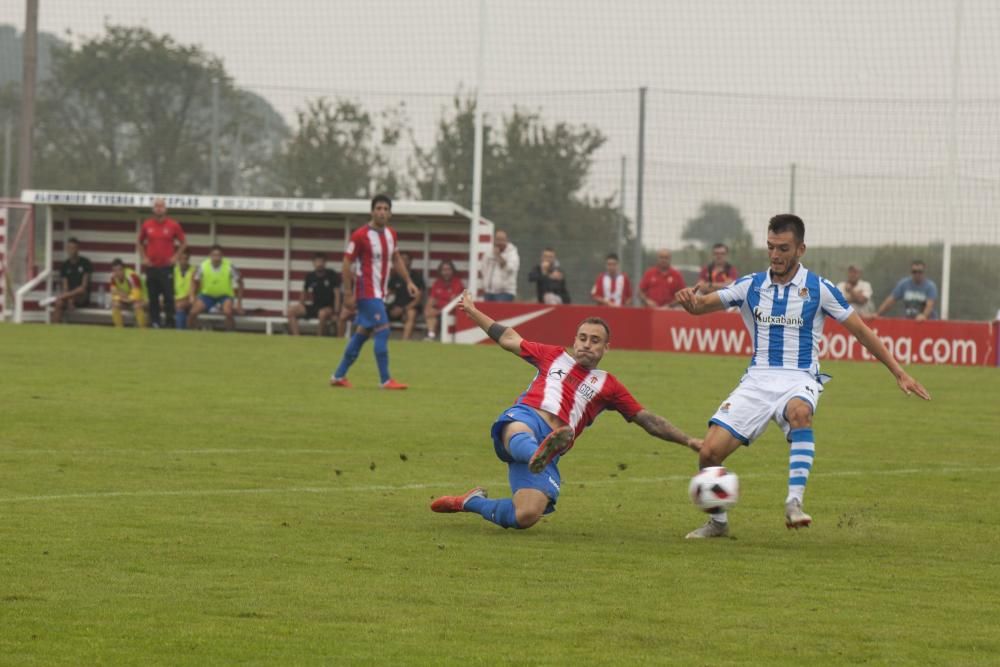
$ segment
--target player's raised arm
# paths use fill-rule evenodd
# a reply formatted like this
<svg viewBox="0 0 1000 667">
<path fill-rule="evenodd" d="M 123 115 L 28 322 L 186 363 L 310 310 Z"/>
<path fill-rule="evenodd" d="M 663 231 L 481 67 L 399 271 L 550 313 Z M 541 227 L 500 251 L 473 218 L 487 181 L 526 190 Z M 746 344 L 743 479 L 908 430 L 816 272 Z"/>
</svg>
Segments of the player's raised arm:
<svg viewBox="0 0 1000 667">
<path fill-rule="evenodd" d="M 878 337 L 867 325 L 855 311 L 847 319 L 842 322 L 843 326 L 874 356 L 887 367 L 894 376 L 900 389 L 908 395 L 915 394 L 927 401 L 931 399 L 929 392 L 915 379 L 906 373 L 897 361 Z"/>
<path fill-rule="evenodd" d="M 665 418 L 647 410 L 643 409 L 633 417 L 632 421 L 643 428 L 648 434 L 661 439 L 683 445 L 697 452 L 701 450 L 702 440 L 688 435 L 671 423 Z"/>
<path fill-rule="evenodd" d="M 522 337 L 512 328 L 499 324 L 476 308 L 470 292 L 465 290 L 458 307 L 496 342 L 504 349 L 515 354 L 520 354 Z"/>
<path fill-rule="evenodd" d="M 698 315 L 712 312 L 722 310 L 726 307 L 723 303 L 717 291 L 704 294 L 698 292 L 697 287 L 687 287 L 677 292 L 676 297 L 678 303 L 690 314 Z"/>
</svg>

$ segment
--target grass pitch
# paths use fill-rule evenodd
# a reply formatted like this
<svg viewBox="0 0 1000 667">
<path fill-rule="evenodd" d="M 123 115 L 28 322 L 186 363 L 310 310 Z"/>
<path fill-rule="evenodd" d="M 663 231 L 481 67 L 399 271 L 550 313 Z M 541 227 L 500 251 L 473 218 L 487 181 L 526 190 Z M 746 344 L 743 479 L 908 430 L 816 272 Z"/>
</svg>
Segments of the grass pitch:
<svg viewBox="0 0 1000 667">
<path fill-rule="evenodd" d="M 682 536 L 704 520 L 686 499 L 686 484 L 697 463 L 691 451 L 651 438 L 613 413 L 603 415 L 561 464 L 565 484 L 557 512 L 529 531 L 504 531 L 473 515 L 436 515 L 427 510 L 431 497 L 484 483 L 495 496 L 507 495 L 505 469 L 493 456 L 487 428 L 529 382 L 531 367 L 496 348 L 392 342 L 393 375 L 412 384 L 410 392 L 379 392 L 370 346 L 351 373 L 355 390 L 332 390 L 325 383 L 343 348 L 342 341 L 202 333 L 4 325 L 0 327 L 0 658 L 4 664 L 649 664 L 824 664 L 835 663 L 996 664 L 1000 651 L 1000 449 L 1000 370 L 916 367 L 912 371 L 935 396 L 929 405 L 901 395 L 886 370 L 874 364 L 824 364 L 832 376 L 816 419 L 818 455 L 806 499 L 815 527 L 795 533 L 782 526 L 788 451 L 777 429 L 727 462 L 743 479 L 743 499 L 731 516 L 733 539 L 687 543 Z M 612 351 L 602 366 L 617 374 L 646 406 L 697 434 L 744 369 L 744 359 Z"/>
</svg>

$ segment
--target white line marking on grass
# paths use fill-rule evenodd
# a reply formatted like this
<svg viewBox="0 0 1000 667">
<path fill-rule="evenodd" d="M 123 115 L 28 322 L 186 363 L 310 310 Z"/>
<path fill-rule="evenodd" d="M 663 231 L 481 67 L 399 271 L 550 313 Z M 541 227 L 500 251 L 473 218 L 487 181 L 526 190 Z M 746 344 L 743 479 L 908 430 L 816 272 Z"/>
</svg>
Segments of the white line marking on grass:
<svg viewBox="0 0 1000 667">
<path fill-rule="evenodd" d="M 0 503 L 42 502 L 46 501 L 102 499 L 149 497 L 188 497 L 244 495 L 291 494 L 322 494 L 338 492 L 369 492 L 464 488 L 461 483 L 445 482 L 395 485 L 358 485 L 305 487 L 226 489 L 117 491 L 0 497 Z M 889 470 L 836 471 L 812 475 L 816 477 L 880 476 L 893 475 L 989 473 L 1000 471 L 999 467 L 940 468 L 916 468 Z M 570 485 L 648 484 L 689 480 L 690 475 L 671 475 L 651 478 L 611 478 L 596 480 L 570 480 Z M 778 478 L 778 473 L 744 473 L 740 477 L 757 479 Z M 493 485 L 502 485 L 498 480 L 490 480 Z M 786 473 L 782 472 L 780 476 L 784 478 Z"/>
</svg>

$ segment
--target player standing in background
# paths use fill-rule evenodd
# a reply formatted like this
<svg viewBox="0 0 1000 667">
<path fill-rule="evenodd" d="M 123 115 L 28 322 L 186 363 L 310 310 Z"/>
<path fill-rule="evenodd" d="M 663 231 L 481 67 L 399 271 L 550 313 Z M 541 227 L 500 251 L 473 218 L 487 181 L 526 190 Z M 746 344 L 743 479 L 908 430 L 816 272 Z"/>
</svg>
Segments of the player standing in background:
<svg viewBox="0 0 1000 667">
<path fill-rule="evenodd" d="M 784 508 L 787 528 L 808 527 L 813 519 L 802 510 L 803 493 L 816 455 L 812 421 L 824 383 L 830 378 L 819 373 L 819 345 L 826 316 L 834 317 L 876 358 L 890 370 L 902 392 L 930 400 L 929 392 L 905 371 L 832 283 L 802 266 L 799 261 L 806 251 L 804 222 L 797 216 L 783 213 L 770 219 L 767 242 L 770 269 L 742 277 L 734 284 L 707 294 L 699 294 L 696 288 L 685 288 L 677 294 L 679 303 L 690 313 L 698 315 L 736 306 L 753 340 L 753 352 L 748 370 L 736 388 L 714 414 L 700 452 L 700 467 L 718 466 L 741 445 L 747 445 L 763 434 L 772 419 L 782 428 L 790 445 L 788 492 Z M 725 511 L 715 512 L 706 525 L 688 534 L 688 538 L 722 537 L 728 535 L 728 518 Z"/>
<path fill-rule="evenodd" d="M 156 198 L 153 203 L 153 217 L 143 222 L 137 242 L 139 254 L 146 272 L 145 284 L 148 294 L 151 325 L 155 328 L 161 327 L 160 310 L 160 299 L 162 298 L 165 317 L 165 326 L 173 329 L 175 325 L 174 276 L 173 267 L 177 262 L 178 256 L 186 250 L 186 239 L 182 228 L 176 220 L 166 217 L 167 207 L 163 198 Z"/>
<path fill-rule="evenodd" d="M 496 456 L 508 465 L 508 475 L 513 498 L 488 499 L 485 489 L 477 487 L 460 496 L 443 496 L 432 502 L 431 509 L 438 513 L 473 512 L 504 528 L 528 529 L 544 515 L 554 511 L 560 490 L 559 458 L 572 447 L 575 439 L 605 409 L 617 410 L 628 421 L 636 423 L 652 436 L 699 450 L 702 441 L 687 435 L 664 418 L 645 410 L 613 375 L 596 368 L 609 348 L 610 331 L 607 324 L 598 317 L 587 318 L 578 326 L 571 354 L 561 347 L 526 341 L 513 329 L 496 322 L 475 307 L 470 294 L 466 290 L 460 308 L 502 348 L 519 356 L 537 369 L 535 378 L 513 406 L 504 411 L 490 429 Z"/>
<path fill-rule="evenodd" d="M 406 389 L 407 385 L 395 381 L 390 377 L 388 356 L 389 322 L 384 300 L 388 286 L 390 263 L 403 278 L 410 296 L 415 298 L 419 293 L 398 250 L 396 232 L 388 226 L 391 216 L 391 200 L 386 194 L 378 194 L 371 201 L 371 221 L 351 235 L 344 258 L 343 273 L 344 309 L 357 308 L 356 331 L 347 344 L 340 364 L 331 377 L 330 386 L 348 388 L 352 386 L 346 376 L 368 338 L 374 333 L 375 355 L 382 389 L 397 390 Z"/>
</svg>

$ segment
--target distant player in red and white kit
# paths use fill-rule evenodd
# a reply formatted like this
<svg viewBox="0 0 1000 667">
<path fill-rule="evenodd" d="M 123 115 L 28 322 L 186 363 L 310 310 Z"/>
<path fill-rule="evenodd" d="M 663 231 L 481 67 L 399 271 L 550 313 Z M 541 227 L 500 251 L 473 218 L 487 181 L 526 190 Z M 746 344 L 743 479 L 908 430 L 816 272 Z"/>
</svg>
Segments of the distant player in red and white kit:
<svg viewBox="0 0 1000 667">
<path fill-rule="evenodd" d="M 605 266 L 606 271 L 598 275 L 591 291 L 592 299 L 599 305 L 617 307 L 630 305 L 632 300 L 632 288 L 628 276 L 620 271 L 620 263 L 618 255 L 614 253 L 607 254 Z"/>
<path fill-rule="evenodd" d="M 554 511 L 560 490 L 561 479 L 557 463 L 587 426 L 605 409 L 617 410 L 627 421 L 636 423 L 651 435 L 699 451 L 702 441 L 687 435 L 664 418 L 644 409 L 615 377 L 597 367 L 609 347 L 610 332 L 606 323 L 598 317 L 587 318 L 579 326 L 570 352 L 561 347 L 526 341 L 514 330 L 496 322 L 476 308 L 469 293 L 465 291 L 460 308 L 502 348 L 519 356 L 537 369 L 535 378 L 513 406 L 503 412 L 492 426 L 491 434 L 496 455 L 508 465 L 512 498 L 488 499 L 485 489 L 477 487 L 460 496 L 445 496 L 432 501 L 431 510 L 442 513 L 473 512 L 502 527 L 523 529 L 534 525 L 543 515 Z"/>
<path fill-rule="evenodd" d="M 345 349 L 342 360 L 330 380 L 331 387 L 352 387 L 346 377 L 350 367 L 356 360 L 364 343 L 374 333 L 375 356 L 379 371 L 381 388 L 393 390 L 407 389 L 407 385 L 394 381 L 389 372 L 388 357 L 389 321 L 384 301 L 387 291 L 391 264 L 405 281 L 409 294 L 415 298 L 419 293 L 398 250 L 397 233 L 388 226 L 392 204 L 388 196 L 379 193 L 371 201 L 371 220 L 352 234 L 345 253 L 343 275 L 344 308 L 350 310 L 357 309 L 356 330 Z"/>
</svg>

